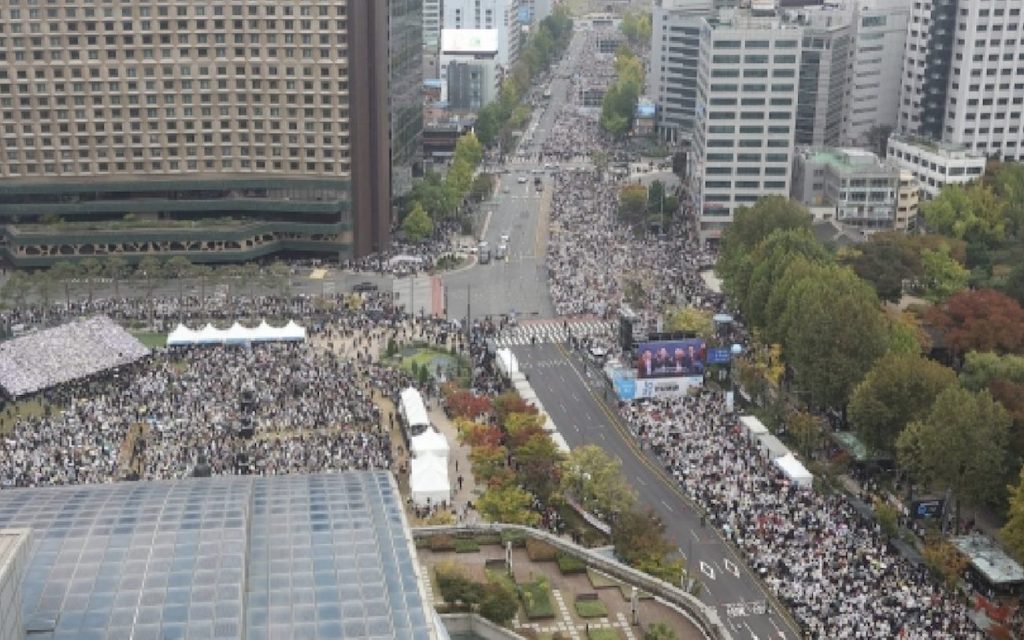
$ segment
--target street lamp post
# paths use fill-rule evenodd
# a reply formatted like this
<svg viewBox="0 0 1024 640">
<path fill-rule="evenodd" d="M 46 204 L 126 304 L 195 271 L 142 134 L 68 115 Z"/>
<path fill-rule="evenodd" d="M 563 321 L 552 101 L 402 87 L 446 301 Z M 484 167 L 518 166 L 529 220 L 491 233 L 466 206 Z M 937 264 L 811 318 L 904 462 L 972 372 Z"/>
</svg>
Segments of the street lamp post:
<svg viewBox="0 0 1024 640">
<path fill-rule="evenodd" d="M 735 397 L 737 388 L 734 363 L 736 358 L 743 354 L 743 348 L 739 343 L 734 343 L 730 348 L 729 373 L 731 402 L 726 402 L 732 409 L 735 405 L 736 399 Z"/>
</svg>

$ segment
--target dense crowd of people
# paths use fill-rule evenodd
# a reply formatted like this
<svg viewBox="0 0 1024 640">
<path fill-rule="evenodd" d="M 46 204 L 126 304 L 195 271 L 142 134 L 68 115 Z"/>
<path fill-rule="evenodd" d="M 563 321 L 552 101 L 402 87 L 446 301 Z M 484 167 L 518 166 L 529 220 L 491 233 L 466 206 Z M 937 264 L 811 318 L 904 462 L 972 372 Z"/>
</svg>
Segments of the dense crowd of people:
<svg viewBox="0 0 1024 640">
<path fill-rule="evenodd" d="M 877 523 L 860 515 L 842 495 L 823 495 L 790 482 L 739 430 L 720 393 L 704 390 L 694 395 L 622 403 L 623 416 L 642 446 L 653 450 L 685 491 L 709 514 L 710 524 L 720 529 L 739 549 L 776 596 L 788 606 L 809 638 L 972 638 L 982 637 L 960 600 L 937 584 L 923 567 L 908 561 L 889 545 Z M 690 305 L 716 312 L 727 311 L 723 297 L 710 291 L 699 273 L 713 264 L 715 256 L 699 244 L 690 228 L 677 222 L 665 235 L 638 233 L 618 217 L 618 197 L 622 182 L 591 170 L 559 173 L 555 183 L 547 261 L 550 292 L 556 312 L 561 315 L 594 314 L 610 317 L 625 304 L 650 325 L 672 305 Z M 570 106 L 558 115 L 550 150 L 571 149 L 587 155 L 599 138 L 595 116 Z M 602 56 L 595 56 L 579 82 L 587 83 L 587 74 L 600 74 Z M 688 210 L 678 216 L 686 223 Z"/>
<path fill-rule="evenodd" d="M 12 397 L 18 397 L 68 381 L 88 376 L 103 370 L 131 363 L 148 355 L 148 349 L 105 315 L 81 318 L 67 324 L 0 344 L 0 388 Z"/>
<path fill-rule="evenodd" d="M 207 322 L 255 324 L 266 318 L 290 318 L 309 329 L 310 342 L 159 350 L 138 362 L 47 389 L 39 395 L 40 414 L 14 415 L 9 405 L 0 414 L 13 421 L 13 431 L 0 440 L 0 487 L 107 482 L 126 477 L 158 479 L 192 475 L 306 473 L 340 469 L 392 469 L 400 473 L 389 432 L 398 417 L 381 414 L 376 398 L 395 398 L 414 381 L 408 372 L 378 362 L 388 343 L 425 343 L 467 354 L 472 368 L 471 383 L 475 393 L 498 394 L 503 384 L 490 365 L 488 342 L 502 327 L 483 321 L 466 330 L 442 319 L 413 318 L 391 306 L 387 296 L 367 292 L 357 309 L 347 310 L 343 293 L 318 301 L 312 296 L 156 299 L 118 298 L 47 307 L 27 306 L 0 313 L 4 327 L 48 325 L 102 312 L 126 325 L 150 324 L 166 330 L 180 322 L 196 328 Z M 704 390 L 691 395 L 623 404 L 623 416 L 641 445 L 653 451 L 678 483 L 746 557 L 748 563 L 800 622 L 806 635 L 816 638 L 980 638 L 963 604 L 889 546 L 877 523 L 858 514 L 842 496 L 819 494 L 790 483 L 739 430 L 720 393 Z M 546 263 L 553 306 L 559 316 L 595 315 L 611 319 L 626 304 L 650 323 L 672 305 L 687 304 L 715 311 L 725 310 L 725 299 L 707 289 L 699 272 L 714 262 L 714 254 L 702 247 L 686 224 L 675 223 L 664 234 L 637 233 L 618 217 L 618 195 L 623 183 L 589 168 L 556 174 Z M 560 111 L 541 153 L 547 158 L 579 161 L 608 148 L 593 111 L 581 108 L 580 89 L 610 78 L 611 56 L 594 54 L 595 36 L 589 33 L 582 50 L 575 50 L 571 103 Z M 431 267 L 442 253 L 442 242 L 417 247 L 403 247 L 348 263 L 352 270 L 400 275 Z M 428 401 L 439 396 L 440 375 L 420 387 Z M 336 347 L 344 343 L 352 357 L 340 358 Z"/>
<path fill-rule="evenodd" d="M 333 469 L 389 469 L 391 450 L 387 434 L 380 430 L 378 408 L 371 400 L 371 386 L 352 362 L 305 344 L 264 344 L 256 346 L 203 347 L 161 350 L 145 361 L 83 382 L 58 387 L 43 394 L 42 403 L 52 410 L 41 416 L 21 416 L 9 438 L 0 443 L 0 481 L 5 487 L 109 481 L 134 475 L 148 479 L 179 478 L 194 474 L 205 465 L 213 474 L 311 472 Z"/>
<path fill-rule="evenodd" d="M 694 396 L 637 402 L 623 408 L 629 426 L 644 447 L 653 450 L 671 474 L 708 515 L 711 524 L 718 527 L 746 556 L 748 563 L 794 614 L 808 635 L 815 638 L 982 638 L 961 602 L 932 580 L 924 567 L 912 564 L 890 547 L 877 522 L 863 518 L 842 495 L 824 495 L 790 482 L 737 426 L 735 416 L 727 413 L 722 393 L 704 391 Z"/>
</svg>

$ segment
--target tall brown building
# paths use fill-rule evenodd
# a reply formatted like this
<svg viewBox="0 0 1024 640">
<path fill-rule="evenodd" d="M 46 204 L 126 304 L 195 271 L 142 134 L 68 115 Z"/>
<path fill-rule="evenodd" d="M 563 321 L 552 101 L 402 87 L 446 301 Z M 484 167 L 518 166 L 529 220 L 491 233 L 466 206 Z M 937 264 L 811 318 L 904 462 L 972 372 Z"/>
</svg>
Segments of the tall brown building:
<svg viewBox="0 0 1024 640">
<path fill-rule="evenodd" d="M 133 262 L 150 253 L 208 262 L 241 261 L 279 252 L 341 258 L 361 255 L 387 247 L 391 222 L 392 172 L 415 161 L 410 153 L 392 154 L 393 113 L 411 106 L 390 101 L 390 83 L 404 80 L 390 41 L 391 11 L 402 10 L 405 25 L 422 0 L 348 0 L 105 0 L 12 0 L 0 6 L 0 199 L 1 251 L 17 266 L 41 266 L 65 259 L 119 255 Z M 405 117 L 403 151 L 412 148 L 418 135 L 417 120 Z"/>
</svg>

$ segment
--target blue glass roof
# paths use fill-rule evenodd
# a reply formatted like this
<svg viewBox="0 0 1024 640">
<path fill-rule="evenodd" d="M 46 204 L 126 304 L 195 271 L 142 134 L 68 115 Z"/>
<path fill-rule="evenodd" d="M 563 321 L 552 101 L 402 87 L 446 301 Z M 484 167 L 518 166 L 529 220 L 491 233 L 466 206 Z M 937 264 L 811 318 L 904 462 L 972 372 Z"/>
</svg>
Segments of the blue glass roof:
<svg viewBox="0 0 1024 640">
<path fill-rule="evenodd" d="M 25 624 L 41 638 L 88 640 L 264 639 L 431 638 L 432 633 L 403 516 L 400 498 L 387 472 L 348 472 L 306 476 L 228 477 L 0 491 L 0 527 L 31 527 L 30 560 L 23 584 Z"/>
</svg>

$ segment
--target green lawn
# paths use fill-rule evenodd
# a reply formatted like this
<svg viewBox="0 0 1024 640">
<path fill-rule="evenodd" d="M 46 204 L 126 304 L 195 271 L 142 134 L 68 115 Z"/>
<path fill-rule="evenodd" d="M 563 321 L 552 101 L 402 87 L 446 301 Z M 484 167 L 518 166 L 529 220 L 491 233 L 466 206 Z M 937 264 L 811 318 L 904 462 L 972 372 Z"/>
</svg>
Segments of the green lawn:
<svg viewBox="0 0 1024 640">
<path fill-rule="evenodd" d="M 132 335 L 146 346 L 151 349 L 161 348 L 166 346 L 166 334 L 151 332 L 132 332 Z"/>
<path fill-rule="evenodd" d="M 607 609 L 603 603 L 598 599 L 594 600 L 585 600 L 577 599 L 575 603 L 576 611 L 580 618 L 588 619 L 591 618 L 606 617 L 608 614 Z"/>
<path fill-rule="evenodd" d="M 583 573 L 588 568 L 582 560 L 575 556 L 564 553 L 559 553 L 557 556 L 557 563 L 561 572 L 564 574 L 570 574 Z"/>
<path fill-rule="evenodd" d="M 599 629 L 590 629 L 587 635 L 589 640 L 620 640 L 620 635 L 615 629 L 603 628 Z"/>
<path fill-rule="evenodd" d="M 16 416 L 20 416 L 23 418 L 38 418 L 44 415 L 45 411 L 45 406 L 39 398 L 30 398 L 23 400 L 17 401 L 6 411 L 0 414 L 0 433 L 8 433 L 12 430 L 16 420 Z"/>
</svg>

